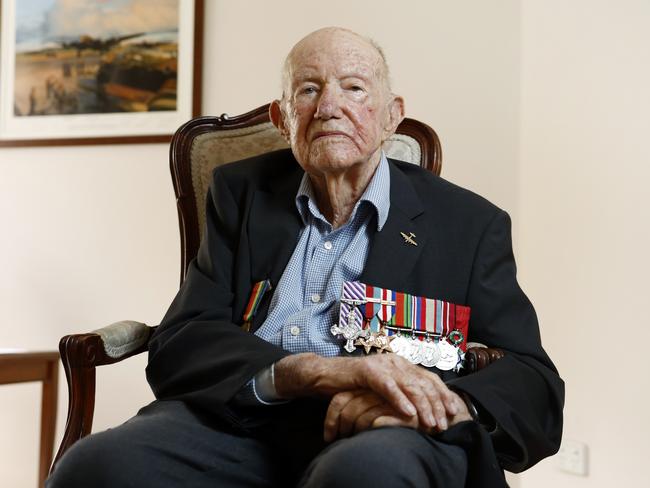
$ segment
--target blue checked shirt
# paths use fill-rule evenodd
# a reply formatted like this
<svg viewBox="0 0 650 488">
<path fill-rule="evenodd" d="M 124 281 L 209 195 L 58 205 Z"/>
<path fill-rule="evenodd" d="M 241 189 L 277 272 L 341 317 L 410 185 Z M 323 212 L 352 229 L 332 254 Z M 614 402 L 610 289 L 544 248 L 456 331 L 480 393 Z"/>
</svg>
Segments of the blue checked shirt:
<svg viewBox="0 0 650 488">
<path fill-rule="evenodd" d="M 295 249 L 272 296 L 267 318 L 255 334 L 269 342 L 294 353 L 311 352 L 330 357 L 340 355 L 344 344 L 342 340 L 332 335 L 330 331 L 331 326 L 338 321 L 339 301 L 343 282 L 358 280 L 364 268 L 368 254 L 370 238 L 374 227 L 380 232 L 387 219 L 390 206 L 390 177 L 387 157 L 382 151 L 380 163 L 365 191 L 355 206 L 347 223 L 335 230 L 317 207 L 311 182 L 307 174 L 303 176 L 296 198 L 296 205 L 304 223 Z M 240 399 L 251 396 L 251 391 L 257 401 L 267 403 L 277 399 L 272 379 L 273 367 L 261 371 L 239 395 Z"/>
</svg>

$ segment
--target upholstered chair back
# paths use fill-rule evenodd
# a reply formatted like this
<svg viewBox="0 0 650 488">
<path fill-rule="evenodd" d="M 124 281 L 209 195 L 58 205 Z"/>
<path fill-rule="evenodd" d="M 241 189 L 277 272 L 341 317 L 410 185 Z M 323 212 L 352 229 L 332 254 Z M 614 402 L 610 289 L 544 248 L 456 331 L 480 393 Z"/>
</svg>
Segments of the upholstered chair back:
<svg viewBox="0 0 650 488">
<path fill-rule="evenodd" d="M 196 254 L 203 230 L 205 218 L 205 198 L 214 168 L 220 165 L 289 147 L 268 118 L 268 104 L 241 116 L 229 117 L 225 114 L 219 117 L 203 117 L 192 120 L 179 129 L 172 139 L 170 161 L 177 201 L 181 234 L 181 282 L 183 281 L 188 264 Z M 405 119 L 396 132 L 383 146 L 388 157 L 420 165 L 438 175 L 441 168 L 441 151 L 438 137 L 430 127 L 412 119 Z"/>
</svg>

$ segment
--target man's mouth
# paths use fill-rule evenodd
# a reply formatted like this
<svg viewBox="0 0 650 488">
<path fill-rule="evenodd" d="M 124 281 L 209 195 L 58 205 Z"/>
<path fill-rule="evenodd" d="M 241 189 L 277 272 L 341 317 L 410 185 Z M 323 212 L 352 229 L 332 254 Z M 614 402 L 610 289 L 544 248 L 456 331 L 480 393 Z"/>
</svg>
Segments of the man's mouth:
<svg viewBox="0 0 650 488">
<path fill-rule="evenodd" d="M 349 137 L 345 132 L 339 131 L 319 131 L 314 134 L 312 138 L 312 141 L 314 141 L 321 138 L 330 137 L 338 137 L 342 136 L 345 137 Z"/>
</svg>

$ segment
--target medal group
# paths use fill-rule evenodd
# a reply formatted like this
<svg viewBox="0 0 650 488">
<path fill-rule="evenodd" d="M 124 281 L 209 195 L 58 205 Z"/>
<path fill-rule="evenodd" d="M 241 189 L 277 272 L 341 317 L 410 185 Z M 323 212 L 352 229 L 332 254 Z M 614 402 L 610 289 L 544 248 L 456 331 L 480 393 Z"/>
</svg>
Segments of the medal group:
<svg viewBox="0 0 650 488">
<path fill-rule="evenodd" d="M 360 345 L 368 355 L 373 350 L 377 353 L 390 352 L 400 355 L 412 363 L 444 370 L 458 371 L 462 366 L 465 351 L 470 312 L 469 307 L 435 299 L 420 297 L 368 285 L 357 281 L 351 282 L 344 282 L 340 304 L 339 323 L 331 326 L 331 333 L 336 336 L 341 336 L 345 341 L 344 349 L 351 354 Z"/>
</svg>

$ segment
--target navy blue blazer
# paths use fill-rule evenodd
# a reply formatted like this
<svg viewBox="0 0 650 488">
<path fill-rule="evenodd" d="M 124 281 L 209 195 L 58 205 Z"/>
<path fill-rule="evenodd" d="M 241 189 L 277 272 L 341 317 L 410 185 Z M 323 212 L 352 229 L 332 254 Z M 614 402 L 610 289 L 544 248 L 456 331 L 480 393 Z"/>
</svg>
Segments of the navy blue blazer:
<svg viewBox="0 0 650 488">
<path fill-rule="evenodd" d="M 485 199 L 409 163 L 389 159 L 391 204 L 388 219 L 381 232 L 375 232 L 361 281 L 372 285 L 471 306 L 468 340 L 503 349 L 506 357 L 474 374 L 465 376 L 436 370 L 447 384 L 468 393 L 472 399 L 493 416 L 499 427 L 497 435 L 490 435 L 472 421 L 439 435 L 442 440 L 463 445 L 471 454 L 468 486 L 497 486 L 495 479 L 504 484 L 501 467 L 518 472 L 557 451 L 561 437 L 564 384 L 542 346 L 535 310 L 517 283 L 509 216 Z M 295 247 L 302 222 L 295 206 L 295 197 L 303 172 L 288 149 L 215 168 L 206 203 L 206 225 L 201 246 L 182 286 L 151 341 L 147 377 L 157 399 L 178 399 L 231 425 L 246 430 L 247 419 L 229 405 L 230 400 L 259 371 L 290 353 L 241 329 L 241 318 L 253 284 L 267 278 L 276 286 Z M 253 331 L 261 325 L 267 314 L 271 293 L 265 297 L 252 324 Z M 406 245 L 400 232 L 416 234 L 418 246 Z"/>
</svg>

